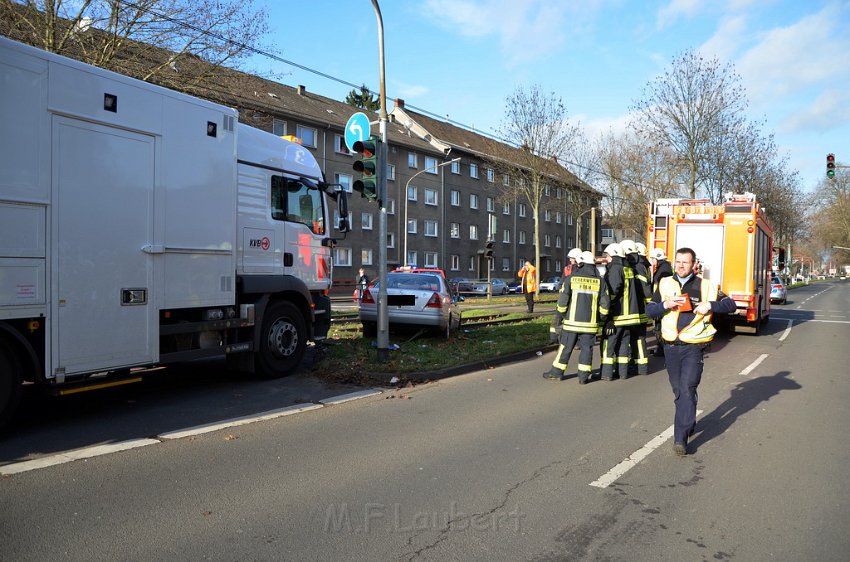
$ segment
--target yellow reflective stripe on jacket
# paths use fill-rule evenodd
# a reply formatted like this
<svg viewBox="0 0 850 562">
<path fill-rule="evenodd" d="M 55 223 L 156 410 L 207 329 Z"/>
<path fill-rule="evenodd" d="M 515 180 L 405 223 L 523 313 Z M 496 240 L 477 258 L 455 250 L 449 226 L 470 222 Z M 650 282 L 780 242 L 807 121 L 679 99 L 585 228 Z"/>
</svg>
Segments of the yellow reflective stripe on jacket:
<svg viewBox="0 0 850 562">
<path fill-rule="evenodd" d="M 716 330 L 711 323 L 712 314 L 710 312 L 703 316 L 695 313 L 694 320 L 679 333 L 678 329 L 679 311 L 671 309 L 661 318 L 661 331 L 662 339 L 669 342 L 677 340 L 687 343 L 705 343 L 712 340 Z M 659 280 L 659 290 L 662 302 L 676 296 L 681 296 L 681 287 L 675 277 L 669 276 Z M 708 280 L 701 279 L 701 302 L 713 301 L 717 299 L 717 287 Z"/>
</svg>

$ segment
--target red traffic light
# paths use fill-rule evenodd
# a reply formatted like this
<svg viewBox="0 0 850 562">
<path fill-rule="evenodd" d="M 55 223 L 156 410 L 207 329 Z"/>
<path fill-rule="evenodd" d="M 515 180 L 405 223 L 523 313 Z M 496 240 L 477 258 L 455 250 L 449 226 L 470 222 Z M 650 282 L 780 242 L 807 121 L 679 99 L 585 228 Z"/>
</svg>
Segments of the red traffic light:
<svg viewBox="0 0 850 562">
<path fill-rule="evenodd" d="M 827 155 L 827 177 L 833 178 L 835 174 L 835 167 L 836 167 L 834 154 L 831 153 Z"/>
</svg>

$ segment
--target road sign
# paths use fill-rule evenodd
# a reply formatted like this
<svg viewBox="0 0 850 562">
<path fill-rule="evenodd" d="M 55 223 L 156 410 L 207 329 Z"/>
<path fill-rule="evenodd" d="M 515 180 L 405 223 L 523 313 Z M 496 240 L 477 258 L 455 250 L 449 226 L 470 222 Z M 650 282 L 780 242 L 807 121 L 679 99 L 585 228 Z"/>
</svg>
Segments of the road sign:
<svg viewBox="0 0 850 562">
<path fill-rule="evenodd" d="M 362 141 L 369 138 L 370 134 L 370 128 L 369 119 L 367 115 L 361 112 L 357 112 L 352 115 L 346 123 L 344 139 L 346 146 L 350 151 L 354 151 L 354 143 L 358 141 Z"/>
</svg>

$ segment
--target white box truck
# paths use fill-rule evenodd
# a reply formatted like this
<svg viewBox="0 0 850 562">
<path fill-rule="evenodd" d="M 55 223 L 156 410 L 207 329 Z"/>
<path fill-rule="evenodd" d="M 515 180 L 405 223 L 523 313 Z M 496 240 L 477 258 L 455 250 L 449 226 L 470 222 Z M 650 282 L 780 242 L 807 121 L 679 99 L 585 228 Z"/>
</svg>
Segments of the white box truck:
<svg viewBox="0 0 850 562">
<path fill-rule="evenodd" d="M 308 341 L 323 340 L 330 326 L 331 249 L 329 199 L 336 199 L 342 219 L 347 216 L 345 195 L 324 182 L 323 174 L 312 154 L 299 144 L 239 123 L 235 110 L 0 38 L 0 325 L 0 424 L 11 415 L 25 380 L 60 393 L 134 381 L 140 368 L 211 356 L 226 356 L 233 366 L 269 377 L 285 376 L 298 366 Z"/>
</svg>

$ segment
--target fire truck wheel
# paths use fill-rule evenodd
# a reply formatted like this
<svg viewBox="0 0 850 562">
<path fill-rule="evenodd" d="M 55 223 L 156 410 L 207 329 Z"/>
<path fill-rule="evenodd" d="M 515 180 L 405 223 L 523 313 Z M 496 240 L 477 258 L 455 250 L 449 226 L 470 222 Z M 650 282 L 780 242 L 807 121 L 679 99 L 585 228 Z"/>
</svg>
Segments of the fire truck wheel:
<svg viewBox="0 0 850 562">
<path fill-rule="evenodd" d="M 0 340 L 0 429 L 6 424 L 13 414 L 20 398 L 21 388 L 20 369 L 11 351 Z"/>
<path fill-rule="evenodd" d="M 259 350 L 255 357 L 255 364 L 257 373 L 264 378 L 278 378 L 292 374 L 301 361 L 305 351 L 307 340 L 307 334 L 303 317 L 300 311 L 294 304 L 287 302 L 275 302 L 270 304 L 265 313 L 259 343 Z"/>
</svg>

